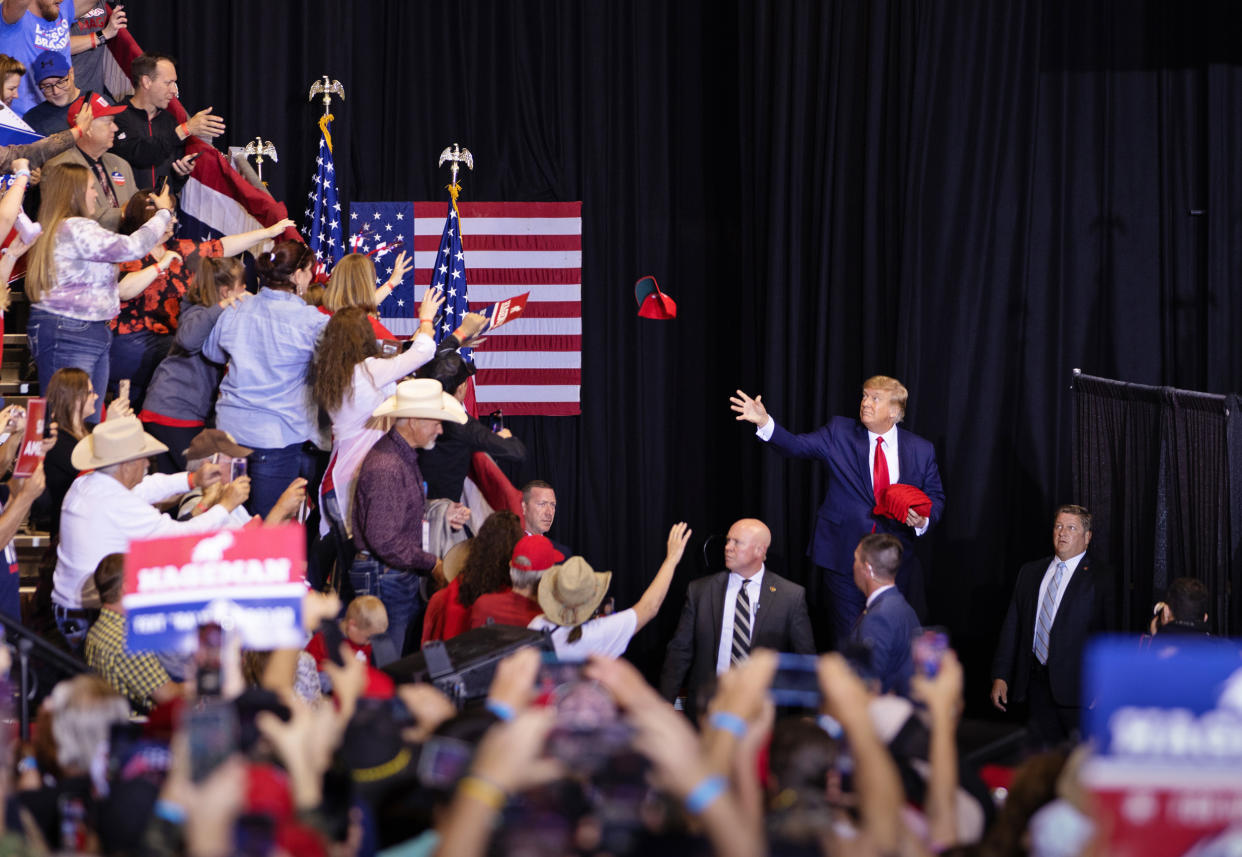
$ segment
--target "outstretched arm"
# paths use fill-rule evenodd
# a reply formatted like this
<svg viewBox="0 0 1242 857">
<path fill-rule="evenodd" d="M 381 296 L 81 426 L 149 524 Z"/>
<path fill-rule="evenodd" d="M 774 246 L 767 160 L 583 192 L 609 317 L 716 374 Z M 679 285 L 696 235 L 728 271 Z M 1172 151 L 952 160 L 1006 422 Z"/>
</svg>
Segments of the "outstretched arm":
<svg viewBox="0 0 1242 857">
<path fill-rule="evenodd" d="M 667 594 L 677 565 L 682 557 L 687 542 L 692 532 L 684 522 L 679 522 L 670 529 L 667 542 L 666 556 L 655 577 L 643 595 L 633 608 L 637 616 L 635 631 L 640 630 L 656 616 Z"/>
</svg>

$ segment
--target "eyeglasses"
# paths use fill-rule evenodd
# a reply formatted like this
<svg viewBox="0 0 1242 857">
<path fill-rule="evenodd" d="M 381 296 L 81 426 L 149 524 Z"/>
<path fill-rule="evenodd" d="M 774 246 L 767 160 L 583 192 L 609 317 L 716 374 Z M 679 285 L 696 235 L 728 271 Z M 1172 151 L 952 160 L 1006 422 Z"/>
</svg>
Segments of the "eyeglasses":
<svg viewBox="0 0 1242 857">
<path fill-rule="evenodd" d="M 61 90 L 67 90 L 70 85 L 69 77 L 65 76 L 57 79 L 46 79 L 38 84 L 38 88 L 45 93 L 49 93 Z"/>
</svg>

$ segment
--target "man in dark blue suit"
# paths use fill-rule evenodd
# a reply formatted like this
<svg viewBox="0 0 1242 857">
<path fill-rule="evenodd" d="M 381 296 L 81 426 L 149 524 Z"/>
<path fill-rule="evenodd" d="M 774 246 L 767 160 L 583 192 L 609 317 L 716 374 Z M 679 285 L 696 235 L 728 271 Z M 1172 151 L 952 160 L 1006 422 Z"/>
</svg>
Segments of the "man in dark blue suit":
<svg viewBox="0 0 1242 857">
<path fill-rule="evenodd" d="M 929 441 L 897 427 L 904 414 L 909 391 L 896 380 L 886 376 L 875 376 L 864 382 L 858 421 L 838 416 L 815 432 L 793 435 L 770 418 L 758 395 L 753 399 L 739 389 L 730 402 L 739 419 L 756 424 L 758 436 L 786 456 L 821 460 L 829 473 L 828 490 L 820 509 L 808 553 L 823 571 L 830 594 L 834 631 L 838 642 L 847 639 L 852 626 L 863 607 L 863 598 L 853 582 L 853 553 L 862 537 L 873 532 L 893 534 L 902 544 L 904 557 L 896 575 L 896 586 L 917 609 L 923 605 L 921 569 L 913 549 L 913 538 L 924 536 L 943 514 L 945 498 L 936 462 L 934 447 Z M 895 520 L 874 511 L 886 487 L 900 483 L 915 486 L 927 495 L 932 507 L 926 516 L 910 508 L 904 520 Z"/>
<path fill-rule="evenodd" d="M 903 549 L 899 539 L 888 533 L 874 533 L 863 537 L 854 553 L 853 576 L 856 587 L 866 599 L 865 606 L 851 633 L 850 642 L 868 649 L 870 670 L 864 670 L 864 677 L 878 679 L 882 693 L 893 692 L 907 696 L 914 668 L 911 647 L 920 624 L 915 612 L 895 586 L 895 574 L 901 563 Z"/>
</svg>

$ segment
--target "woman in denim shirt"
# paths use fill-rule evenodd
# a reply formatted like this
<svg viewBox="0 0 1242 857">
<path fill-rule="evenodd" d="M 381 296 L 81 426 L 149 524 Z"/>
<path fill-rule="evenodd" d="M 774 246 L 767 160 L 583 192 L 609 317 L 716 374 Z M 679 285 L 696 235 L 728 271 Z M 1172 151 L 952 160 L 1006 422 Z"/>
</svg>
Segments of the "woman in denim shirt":
<svg viewBox="0 0 1242 857">
<path fill-rule="evenodd" d="M 301 298 L 313 277 L 314 255 L 306 244 L 285 240 L 257 259 L 256 268 L 261 286 L 257 295 L 220 316 L 202 348 L 204 358 L 227 366 L 216 407 L 216 426 L 232 435 L 236 442 L 253 450 L 248 467 L 251 484 L 249 509 L 254 515 L 265 516 L 288 485 L 300 475 L 313 482 L 314 458 L 303 446 L 318 437 L 317 410 L 312 402 L 307 377 L 311 361 L 328 318 Z"/>
</svg>

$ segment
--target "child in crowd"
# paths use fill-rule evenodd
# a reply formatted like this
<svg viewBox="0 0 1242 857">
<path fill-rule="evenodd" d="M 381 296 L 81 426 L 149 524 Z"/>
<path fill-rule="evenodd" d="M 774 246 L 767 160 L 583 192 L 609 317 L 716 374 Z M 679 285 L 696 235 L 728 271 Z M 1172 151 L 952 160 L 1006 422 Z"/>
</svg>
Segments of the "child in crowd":
<svg viewBox="0 0 1242 857">
<path fill-rule="evenodd" d="M 343 618 L 340 622 L 340 628 L 347 642 L 357 658 L 365 663 L 370 664 L 372 659 L 371 640 L 374 636 L 384 633 L 388 627 L 388 618 L 386 610 L 379 598 L 367 595 L 355 598 L 349 605 Z M 329 657 L 326 641 L 322 632 L 315 632 L 304 650 L 314 657 L 317 667 L 322 673 L 324 663 Z"/>
</svg>

